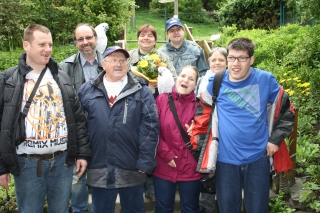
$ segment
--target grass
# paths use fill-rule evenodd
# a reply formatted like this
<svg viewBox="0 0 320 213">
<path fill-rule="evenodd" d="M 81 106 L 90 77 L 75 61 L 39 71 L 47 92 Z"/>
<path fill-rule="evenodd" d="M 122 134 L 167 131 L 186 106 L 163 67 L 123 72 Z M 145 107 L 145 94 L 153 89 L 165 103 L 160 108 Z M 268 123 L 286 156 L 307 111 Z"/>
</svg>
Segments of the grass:
<svg viewBox="0 0 320 213">
<path fill-rule="evenodd" d="M 135 11 L 136 20 L 135 18 L 136 23 L 135 27 L 131 26 L 132 21 L 127 23 L 126 34 L 126 40 L 137 40 L 137 31 L 140 26 L 147 23 L 152 25 L 156 28 L 158 37 L 157 47 L 161 47 L 166 39 L 165 32 L 165 19 L 154 15 L 148 10 L 139 9 Z M 181 20 L 184 25 L 185 23 L 188 27 L 192 27 L 192 33 L 196 41 L 197 40 L 210 40 L 210 36 L 214 34 L 219 34 L 219 28 L 218 24 L 197 24 L 188 22 Z M 129 50 L 137 48 L 137 42 L 131 43 L 133 42 L 127 42 L 127 49 Z"/>
</svg>

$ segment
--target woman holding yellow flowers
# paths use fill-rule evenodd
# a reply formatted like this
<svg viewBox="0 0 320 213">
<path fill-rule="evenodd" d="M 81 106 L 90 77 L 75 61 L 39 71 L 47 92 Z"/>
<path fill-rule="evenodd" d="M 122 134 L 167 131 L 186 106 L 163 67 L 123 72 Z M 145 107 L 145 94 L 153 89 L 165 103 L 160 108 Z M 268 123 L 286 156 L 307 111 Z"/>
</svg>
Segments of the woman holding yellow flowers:
<svg viewBox="0 0 320 213">
<path fill-rule="evenodd" d="M 157 84 L 158 70 L 159 67 L 165 67 L 170 70 L 174 79 L 177 79 L 176 71 L 173 65 L 168 56 L 164 53 L 155 49 L 156 48 L 157 34 L 155 29 L 152 25 L 148 24 L 144 24 L 138 28 L 137 36 L 138 40 L 138 48 L 133 50 L 129 51 L 130 56 L 128 60 L 128 68 L 135 71 L 134 73 L 137 74 L 136 70 L 145 76 L 139 75 L 139 76 L 144 78 L 149 81 L 149 87 L 153 88 L 157 88 Z M 156 99 L 158 93 L 156 89 L 154 95 Z"/>
<path fill-rule="evenodd" d="M 142 78 L 148 79 L 150 88 L 154 94 L 155 99 L 158 95 L 157 83 L 158 71 L 158 67 L 165 67 L 172 72 L 174 80 L 177 78 L 176 71 L 172 63 L 169 58 L 166 54 L 155 49 L 156 45 L 157 38 L 157 34 L 155 29 L 152 25 L 144 24 L 138 28 L 137 36 L 138 40 L 138 48 L 133 50 L 129 51 L 130 56 L 128 59 L 128 68 L 132 70 L 138 71 L 148 76 Z M 145 187 L 145 197 L 149 199 L 151 202 L 155 202 L 155 195 L 152 176 L 147 176 Z M 133 72 L 136 74 L 138 72 Z M 141 75 L 137 75 L 141 77 Z"/>
</svg>

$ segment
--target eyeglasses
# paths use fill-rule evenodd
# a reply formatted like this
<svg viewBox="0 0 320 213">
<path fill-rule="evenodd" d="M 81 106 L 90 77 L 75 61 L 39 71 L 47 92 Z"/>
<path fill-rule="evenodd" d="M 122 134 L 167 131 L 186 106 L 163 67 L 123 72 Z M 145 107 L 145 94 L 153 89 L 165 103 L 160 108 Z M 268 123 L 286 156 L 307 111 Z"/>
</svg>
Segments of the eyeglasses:
<svg viewBox="0 0 320 213">
<path fill-rule="evenodd" d="M 119 65 L 122 65 L 127 64 L 127 60 L 122 60 L 112 59 L 110 60 L 106 60 L 104 61 L 111 63 L 109 64 L 115 65 L 119 63 L 121 64 Z"/>
<path fill-rule="evenodd" d="M 92 40 L 94 36 L 94 35 L 91 36 L 81 37 L 74 39 L 78 42 L 82 42 L 86 39 L 88 41 Z"/>
<path fill-rule="evenodd" d="M 235 62 L 236 58 L 239 62 L 246 62 L 248 58 L 249 58 L 251 57 L 246 57 L 242 56 L 238 57 L 234 57 L 230 56 L 231 57 L 227 57 L 227 61 L 230 62 Z"/>
</svg>

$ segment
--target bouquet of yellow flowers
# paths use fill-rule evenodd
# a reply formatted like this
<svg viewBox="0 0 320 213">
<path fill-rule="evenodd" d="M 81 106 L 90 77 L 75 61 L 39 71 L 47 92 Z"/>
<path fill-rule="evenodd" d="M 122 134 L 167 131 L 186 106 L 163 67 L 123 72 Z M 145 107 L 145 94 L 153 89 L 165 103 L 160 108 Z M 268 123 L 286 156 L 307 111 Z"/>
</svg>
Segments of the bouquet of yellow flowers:
<svg viewBox="0 0 320 213">
<path fill-rule="evenodd" d="M 167 65 L 163 60 L 157 53 L 153 52 L 152 52 L 147 55 L 141 57 L 140 60 L 136 66 L 131 67 L 132 72 L 136 75 L 149 81 L 150 82 L 157 82 L 158 72 L 158 68 L 161 67 L 167 67 Z"/>
</svg>

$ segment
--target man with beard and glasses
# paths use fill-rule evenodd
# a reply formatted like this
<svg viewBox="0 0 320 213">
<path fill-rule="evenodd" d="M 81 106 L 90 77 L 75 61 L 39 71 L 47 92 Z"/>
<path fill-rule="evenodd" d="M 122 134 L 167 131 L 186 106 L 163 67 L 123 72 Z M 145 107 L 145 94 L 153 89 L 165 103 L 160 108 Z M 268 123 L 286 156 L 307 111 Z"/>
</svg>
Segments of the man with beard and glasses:
<svg viewBox="0 0 320 213">
<path fill-rule="evenodd" d="M 60 67 L 69 75 L 74 86 L 77 92 L 82 84 L 88 81 L 92 81 L 97 75 L 103 71 L 103 69 L 100 64 L 103 59 L 101 54 L 96 50 L 98 39 L 97 34 L 94 28 L 86 23 L 82 23 L 77 25 L 74 31 L 73 36 L 75 44 L 78 49 L 78 53 L 66 59 L 60 63 Z M 72 208 L 74 213 L 79 212 L 84 213 L 88 213 L 88 188 L 86 184 L 87 181 L 86 172 L 80 179 L 77 175 L 77 171 L 74 171 L 74 176 L 72 188 L 72 194 L 71 198 Z"/>
</svg>

